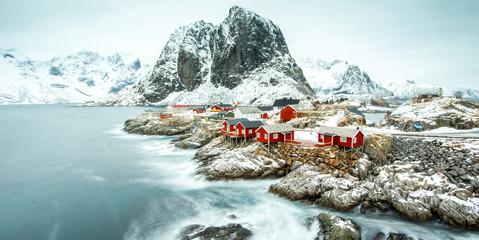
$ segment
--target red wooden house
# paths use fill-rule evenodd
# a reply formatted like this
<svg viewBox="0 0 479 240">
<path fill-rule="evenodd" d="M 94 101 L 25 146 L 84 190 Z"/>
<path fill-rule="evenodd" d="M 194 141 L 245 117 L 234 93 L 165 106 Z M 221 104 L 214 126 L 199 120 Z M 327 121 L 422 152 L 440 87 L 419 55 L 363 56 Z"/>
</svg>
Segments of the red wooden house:
<svg viewBox="0 0 479 240">
<path fill-rule="evenodd" d="M 336 127 L 322 126 L 318 132 L 318 142 L 333 145 L 341 146 L 349 148 L 353 148 L 364 145 L 364 134 L 358 129 L 352 129 Z"/>
<path fill-rule="evenodd" d="M 301 117 L 301 115 L 300 111 L 304 111 L 304 109 L 299 105 L 288 105 L 280 111 L 280 119 L 283 120 L 288 121 L 294 119 L 298 117 Z"/>
<path fill-rule="evenodd" d="M 267 112 L 265 112 L 261 114 L 261 118 L 264 119 L 269 119 L 270 118 Z"/>
<path fill-rule="evenodd" d="M 161 119 L 165 119 L 173 117 L 172 116 L 172 114 L 170 113 L 161 113 L 160 116 Z"/>
<path fill-rule="evenodd" d="M 241 137 L 246 138 L 255 137 L 255 133 L 258 128 L 264 125 L 261 121 L 240 121 L 236 126 L 237 135 Z"/>
<path fill-rule="evenodd" d="M 232 136 L 237 137 L 238 135 L 236 129 L 236 125 L 241 121 L 248 121 L 247 119 L 243 118 L 239 119 L 233 119 L 224 121 L 221 125 L 221 129 L 220 130 L 223 135 Z"/>
<path fill-rule="evenodd" d="M 215 105 L 211 107 L 210 112 L 214 112 L 229 111 L 233 110 L 234 107 L 231 105 L 219 104 L 221 105 Z"/>
<path fill-rule="evenodd" d="M 198 114 L 207 112 L 206 111 L 206 109 L 204 108 L 195 108 L 194 110 L 193 108 L 193 113 Z"/>
<path fill-rule="evenodd" d="M 265 143 L 271 143 L 284 142 L 287 140 L 293 140 L 294 138 L 294 129 L 290 124 L 286 123 L 285 124 L 265 125 L 260 127 L 256 132 L 256 140 Z"/>
</svg>

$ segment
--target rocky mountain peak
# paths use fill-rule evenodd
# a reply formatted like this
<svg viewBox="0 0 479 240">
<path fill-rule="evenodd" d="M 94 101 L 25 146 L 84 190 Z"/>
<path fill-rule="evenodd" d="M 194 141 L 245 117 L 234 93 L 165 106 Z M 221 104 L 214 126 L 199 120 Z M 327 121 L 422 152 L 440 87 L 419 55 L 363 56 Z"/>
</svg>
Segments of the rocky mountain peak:
<svg viewBox="0 0 479 240">
<path fill-rule="evenodd" d="M 266 96 L 261 96 L 265 91 L 273 92 L 280 97 L 295 97 L 306 98 L 314 95 L 301 70 L 290 55 L 284 38 L 280 29 L 269 20 L 262 18 L 257 14 L 237 6 L 233 6 L 225 20 L 218 27 L 203 21 L 198 21 L 185 27 L 178 28 L 170 37 L 153 69 L 147 79 L 138 83 L 133 89 L 133 93 L 120 102 L 128 104 L 148 104 L 169 101 L 206 104 L 218 98 L 223 102 L 231 102 L 237 93 L 249 103 L 266 101 Z M 246 81 L 254 81 L 254 85 L 258 85 L 264 90 L 245 95 L 238 88 Z M 191 93 L 202 87 L 210 91 L 219 90 L 229 92 L 221 97 L 210 95 L 206 96 L 203 90 L 196 95 Z M 286 87 L 292 89 L 288 92 L 284 91 L 273 91 L 272 87 Z M 175 100 L 163 100 L 170 95 L 174 96 Z M 276 97 L 267 101 L 273 101 Z"/>
</svg>

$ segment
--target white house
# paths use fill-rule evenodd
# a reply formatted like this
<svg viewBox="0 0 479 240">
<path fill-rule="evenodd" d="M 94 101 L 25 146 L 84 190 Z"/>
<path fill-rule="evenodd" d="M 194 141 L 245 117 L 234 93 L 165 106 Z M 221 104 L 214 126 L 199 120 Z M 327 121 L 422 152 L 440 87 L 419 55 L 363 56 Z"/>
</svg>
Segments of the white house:
<svg viewBox="0 0 479 240">
<path fill-rule="evenodd" d="M 239 106 L 233 111 L 235 118 L 241 118 L 256 119 L 260 119 L 261 117 L 261 111 L 256 107 L 245 107 Z"/>
</svg>

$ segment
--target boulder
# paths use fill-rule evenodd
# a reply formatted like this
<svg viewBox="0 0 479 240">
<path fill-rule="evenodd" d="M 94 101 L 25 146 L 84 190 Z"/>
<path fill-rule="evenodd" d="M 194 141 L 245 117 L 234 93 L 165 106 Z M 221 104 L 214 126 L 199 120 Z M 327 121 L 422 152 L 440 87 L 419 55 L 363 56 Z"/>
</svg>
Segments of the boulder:
<svg viewBox="0 0 479 240">
<path fill-rule="evenodd" d="M 195 240 L 193 239 L 201 240 L 205 239 L 226 240 L 244 240 L 249 239 L 253 235 L 251 231 L 243 227 L 239 224 L 235 223 L 231 223 L 224 226 L 220 226 L 218 227 L 214 226 L 206 227 L 203 225 L 193 224 L 195 225 L 190 225 L 182 229 L 178 237 L 182 240 Z"/>
<path fill-rule="evenodd" d="M 357 179 L 353 177 L 348 178 L 344 177 L 342 178 L 336 178 L 329 174 L 323 174 L 318 166 L 313 166 L 305 164 L 286 175 L 279 183 L 271 185 L 269 191 L 277 194 L 291 200 L 299 200 L 308 199 L 310 200 L 319 198 L 322 194 L 330 190 L 334 189 L 351 190 L 356 182 Z"/>
<path fill-rule="evenodd" d="M 409 237 L 405 234 L 401 233 L 389 233 L 387 240 L 413 240 L 413 238 Z"/>
<path fill-rule="evenodd" d="M 448 219 L 453 222 L 448 222 L 449 224 L 453 223 L 463 227 L 468 227 L 479 228 L 479 210 L 478 201 L 470 198 L 466 201 L 460 199 L 454 196 L 443 199 L 440 204 L 437 211 L 439 216 L 443 216 L 443 219 Z"/>
<path fill-rule="evenodd" d="M 345 219 L 327 212 L 324 212 L 318 215 L 318 219 L 322 226 L 322 230 L 324 231 L 324 240 L 342 239 L 343 240 L 357 240 L 361 239 L 360 227 L 349 218 Z"/>
<path fill-rule="evenodd" d="M 197 161 L 201 163 L 201 164 L 197 171 L 197 174 L 203 174 L 210 180 L 233 179 L 248 179 L 274 177 L 284 176 L 286 165 L 286 161 L 279 159 L 273 159 L 260 154 L 257 154 L 255 150 L 259 148 L 259 142 L 253 142 L 246 146 L 242 147 L 232 147 L 227 143 L 223 141 L 221 137 L 214 139 L 209 143 L 199 149 L 194 158 Z"/>
<path fill-rule="evenodd" d="M 388 155 L 392 150 L 393 139 L 391 136 L 383 134 L 367 134 L 364 139 L 364 152 L 368 155 L 370 160 L 380 166 L 384 165 L 388 163 Z"/>
<path fill-rule="evenodd" d="M 358 205 L 364 198 L 367 194 L 368 191 L 366 189 L 359 187 L 351 189 L 353 190 L 346 191 L 342 189 L 334 189 L 327 191 L 323 193 L 318 201 L 321 205 L 344 211 L 349 210 Z"/>
</svg>

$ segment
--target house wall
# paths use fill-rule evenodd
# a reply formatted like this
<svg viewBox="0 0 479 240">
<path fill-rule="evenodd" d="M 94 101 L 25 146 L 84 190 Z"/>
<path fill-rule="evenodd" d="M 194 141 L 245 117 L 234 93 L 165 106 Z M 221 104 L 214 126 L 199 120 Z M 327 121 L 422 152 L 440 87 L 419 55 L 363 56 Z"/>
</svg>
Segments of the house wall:
<svg viewBox="0 0 479 240">
<path fill-rule="evenodd" d="M 292 108 L 289 106 L 286 107 L 280 111 L 280 119 L 288 121 L 294 119 L 296 116 L 296 111 Z"/>
<path fill-rule="evenodd" d="M 236 128 L 240 136 L 248 138 L 251 137 L 255 137 L 256 135 L 256 130 L 259 128 L 243 128 L 245 127 L 241 124 L 238 124 Z M 250 132 L 251 129 L 251 134 Z M 245 131 L 244 133 L 242 132 Z"/>
<path fill-rule="evenodd" d="M 318 134 L 318 142 L 323 143 L 332 143 L 333 141 L 332 136 L 327 136 L 322 134 Z M 322 138 L 321 140 L 321 136 L 324 136 L 323 140 Z"/>
<path fill-rule="evenodd" d="M 256 131 L 255 135 L 256 140 L 264 143 L 268 143 L 268 139 L 264 138 L 265 134 L 267 134 L 265 130 L 263 130 L 265 129 L 261 127 Z M 259 132 L 259 136 L 257 135 Z"/>
<path fill-rule="evenodd" d="M 219 106 L 215 105 L 216 106 L 212 106 L 210 110 L 212 112 L 220 112 L 221 110 L 221 108 Z"/>
<path fill-rule="evenodd" d="M 357 140 L 355 144 L 353 144 L 353 148 L 354 147 L 362 146 L 364 143 L 364 134 L 362 132 L 358 132 L 358 134 L 356 136 Z"/>
<path fill-rule="evenodd" d="M 291 132 L 291 134 L 287 134 L 287 135 L 280 133 L 269 133 L 269 134 L 264 130 L 265 129 L 261 127 L 256 131 L 256 135 L 258 133 L 260 133 L 260 136 L 254 135 L 256 136 L 256 140 L 262 142 L 266 143 L 270 143 L 285 142 L 285 139 L 292 140 L 294 139 L 294 131 Z M 275 140 L 274 135 L 277 134 L 277 138 Z M 265 133 L 268 137 L 268 138 L 265 138 Z"/>
<path fill-rule="evenodd" d="M 228 127 L 229 125 L 225 122 L 223 122 L 222 125 L 221 129 L 225 131 L 228 131 Z"/>
<path fill-rule="evenodd" d="M 333 140 L 333 144 L 339 146 L 341 146 L 351 148 L 351 144 L 352 140 L 351 138 L 347 138 L 346 136 L 345 142 L 343 142 L 341 141 L 341 137 L 339 136 L 334 136 Z"/>
</svg>

